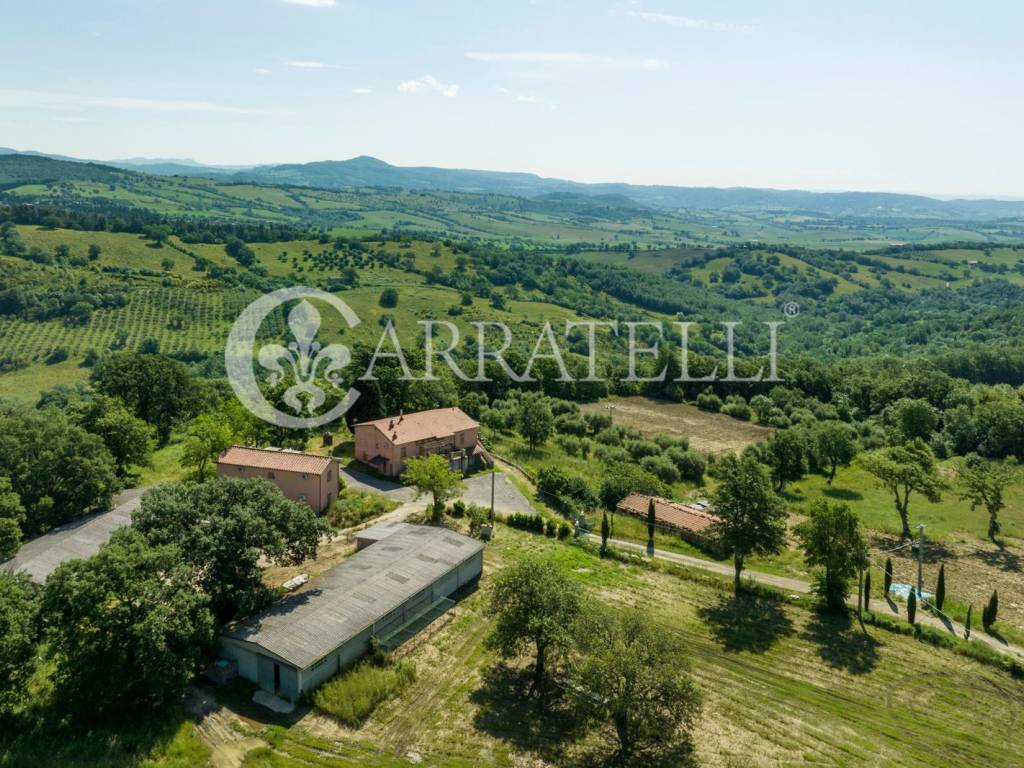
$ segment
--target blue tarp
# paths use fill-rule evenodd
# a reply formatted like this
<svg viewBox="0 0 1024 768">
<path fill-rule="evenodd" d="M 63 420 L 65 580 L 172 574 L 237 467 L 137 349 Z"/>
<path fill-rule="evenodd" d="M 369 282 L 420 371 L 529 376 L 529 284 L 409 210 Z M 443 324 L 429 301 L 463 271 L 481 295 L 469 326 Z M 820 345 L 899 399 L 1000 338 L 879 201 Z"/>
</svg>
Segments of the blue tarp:
<svg viewBox="0 0 1024 768">
<path fill-rule="evenodd" d="M 911 591 L 916 591 L 916 586 L 904 583 L 892 583 L 890 591 L 893 595 L 902 599 L 907 600 Z M 929 600 L 934 599 L 934 594 L 924 590 L 923 589 L 918 598 Z"/>
</svg>

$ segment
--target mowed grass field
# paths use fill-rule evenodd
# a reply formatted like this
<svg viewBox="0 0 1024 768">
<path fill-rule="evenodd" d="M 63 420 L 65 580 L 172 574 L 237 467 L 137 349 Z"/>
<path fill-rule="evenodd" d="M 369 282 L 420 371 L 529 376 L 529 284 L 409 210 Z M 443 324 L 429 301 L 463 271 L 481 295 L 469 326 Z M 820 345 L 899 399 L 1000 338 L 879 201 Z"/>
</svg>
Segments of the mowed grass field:
<svg viewBox="0 0 1024 768">
<path fill-rule="evenodd" d="M 692 405 L 658 400 L 640 396 L 633 396 L 582 405 L 582 411 L 603 412 L 612 414 L 614 424 L 638 429 L 646 436 L 662 433 L 689 438 L 691 449 L 710 454 L 721 454 L 738 451 L 750 444 L 768 439 L 774 430 L 717 413 L 703 411 Z"/>
<path fill-rule="evenodd" d="M 702 577 L 690 579 L 600 559 L 581 548 L 501 527 L 485 554 L 485 576 L 478 591 L 462 601 L 449 615 L 399 651 L 402 657 L 416 666 L 417 678 L 399 697 L 379 707 L 360 729 L 348 729 L 313 711 L 303 712 L 296 723 L 269 725 L 247 718 L 247 728 L 268 744 L 250 752 L 242 764 L 248 768 L 297 768 L 301 766 L 399 766 L 420 759 L 424 765 L 465 766 L 584 765 L 581 757 L 599 751 L 609 735 L 583 725 L 567 745 L 559 730 L 573 720 L 557 702 L 549 712 L 516 694 L 483 643 L 493 624 L 485 612 L 489 577 L 504 565 L 535 551 L 555 557 L 584 592 L 615 608 L 637 604 L 669 631 L 684 636 L 705 704 L 695 731 L 697 764 L 717 767 L 815 765 L 881 766 L 1017 765 L 1024 741 L 1017 718 L 1022 704 L 1019 684 L 1002 673 L 912 639 L 872 628 L 863 636 L 858 627 L 798 606 L 753 599 L 742 607 L 733 600 L 726 583 Z"/>
</svg>

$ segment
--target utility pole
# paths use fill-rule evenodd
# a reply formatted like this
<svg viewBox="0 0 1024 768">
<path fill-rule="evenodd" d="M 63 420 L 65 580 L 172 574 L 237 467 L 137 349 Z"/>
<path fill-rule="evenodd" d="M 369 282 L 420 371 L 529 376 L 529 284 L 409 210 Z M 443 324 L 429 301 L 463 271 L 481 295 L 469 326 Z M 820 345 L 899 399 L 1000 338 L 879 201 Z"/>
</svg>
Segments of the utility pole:
<svg viewBox="0 0 1024 768">
<path fill-rule="evenodd" d="M 493 526 L 495 519 L 495 471 L 492 466 L 491 479 L 491 498 L 490 521 Z"/>
<path fill-rule="evenodd" d="M 917 526 L 919 533 L 917 550 L 918 560 L 917 598 L 922 599 L 923 581 L 923 556 L 924 532 L 925 524 L 918 524 Z"/>
</svg>

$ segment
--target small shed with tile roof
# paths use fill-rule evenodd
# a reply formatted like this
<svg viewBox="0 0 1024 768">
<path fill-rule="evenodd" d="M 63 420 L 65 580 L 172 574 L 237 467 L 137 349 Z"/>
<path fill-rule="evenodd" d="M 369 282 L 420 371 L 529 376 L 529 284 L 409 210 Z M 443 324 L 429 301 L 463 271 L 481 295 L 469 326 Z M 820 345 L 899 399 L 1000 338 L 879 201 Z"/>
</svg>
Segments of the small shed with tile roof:
<svg viewBox="0 0 1024 768">
<path fill-rule="evenodd" d="M 711 527 L 720 522 L 720 518 L 713 514 L 705 504 L 688 504 L 654 496 L 656 524 L 678 531 L 684 539 L 698 546 L 708 546 L 710 543 L 708 535 Z M 620 512 L 640 517 L 647 518 L 652 497 L 645 494 L 631 494 L 616 504 L 616 509 Z"/>
</svg>

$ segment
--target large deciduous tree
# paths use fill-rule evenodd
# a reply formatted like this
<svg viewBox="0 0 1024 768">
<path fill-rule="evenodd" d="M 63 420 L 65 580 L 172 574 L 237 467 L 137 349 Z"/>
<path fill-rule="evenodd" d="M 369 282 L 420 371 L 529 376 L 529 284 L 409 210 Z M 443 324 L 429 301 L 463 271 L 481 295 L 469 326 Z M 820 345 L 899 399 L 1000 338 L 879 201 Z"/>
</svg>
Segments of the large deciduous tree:
<svg viewBox="0 0 1024 768">
<path fill-rule="evenodd" d="M 582 656 L 574 666 L 571 687 L 581 708 L 597 719 L 612 724 L 618 743 L 618 757 L 635 765 L 645 764 L 642 755 L 672 748 L 676 756 L 689 751 L 692 725 L 700 711 L 700 694 L 688 671 L 689 665 L 685 640 L 653 622 L 641 611 L 635 609 L 619 615 L 601 611 L 589 618 L 580 634 Z"/>
<path fill-rule="evenodd" d="M 130 465 L 145 466 L 149 461 L 155 436 L 154 428 L 128 410 L 120 399 L 97 393 L 90 393 L 84 397 L 73 400 L 68 404 L 68 415 L 70 420 L 87 431 L 100 437 L 114 459 L 118 474 L 124 475 Z"/>
<path fill-rule="evenodd" d="M 970 502 L 972 511 L 982 506 L 988 514 L 987 537 L 994 542 L 1001 529 L 998 517 L 1005 504 L 1004 493 L 1007 487 L 1014 481 L 1018 474 L 1017 468 L 995 461 L 987 461 L 973 452 L 965 457 L 959 467 L 959 479 L 963 487 L 959 495 L 961 499 Z"/>
<path fill-rule="evenodd" d="M 667 493 L 666 485 L 656 476 L 633 463 L 625 462 L 606 467 L 599 492 L 600 501 L 607 509 L 614 510 L 619 502 L 631 493 L 638 493 L 661 496 Z"/>
<path fill-rule="evenodd" d="M 33 671 L 37 640 L 36 622 L 38 609 L 36 590 L 25 575 L 13 575 L 0 571 L 0 714 L 7 712 L 17 703 L 24 692 L 24 686 Z"/>
<path fill-rule="evenodd" d="M 202 414 L 194 419 L 188 426 L 183 444 L 182 463 L 194 468 L 196 478 L 201 481 L 206 478 L 207 472 L 219 455 L 231 445 L 235 435 L 230 424 L 221 414 Z"/>
<path fill-rule="evenodd" d="M 12 491 L 17 494 L 25 512 L 23 531 L 26 536 L 32 536 L 91 512 L 108 508 L 112 494 L 119 488 L 114 460 L 100 438 L 69 422 L 61 412 L 51 407 L 42 411 L 14 406 L 0 407 L 0 471 L 9 478 Z"/>
<path fill-rule="evenodd" d="M 541 392 L 526 392 L 521 396 L 516 414 L 516 421 L 517 431 L 528 441 L 531 451 L 548 439 L 554 431 L 554 418 L 547 399 Z"/>
<path fill-rule="evenodd" d="M 801 479 L 806 473 L 808 468 L 807 455 L 807 442 L 803 435 L 792 429 L 777 431 L 768 442 L 764 444 L 763 449 L 764 461 L 770 468 L 776 491 L 781 493 L 788 483 Z"/>
<path fill-rule="evenodd" d="M 912 538 L 909 523 L 909 504 L 912 494 L 917 492 L 933 503 L 940 502 L 945 483 L 938 474 L 934 454 L 922 440 L 918 439 L 904 445 L 885 448 L 861 456 L 859 460 L 862 468 L 875 477 L 877 483 L 893 496 L 901 524 L 901 536 L 906 539 Z"/>
<path fill-rule="evenodd" d="M 157 487 L 143 496 L 140 509 L 133 516 L 133 525 L 155 546 L 177 544 L 194 570 L 196 582 L 210 597 L 214 613 L 221 623 L 252 612 L 266 604 L 270 595 L 262 580 L 261 557 L 280 565 L 296 564 L 315 556 L 321 538 L 329 533 L 329 526 L 306 504 L 289 500 L 271 483 L 258 479 L 243 480 L 230 478 L 198 485 L 173 485 Z"/>
<path fill-rule="evenodd" d="M 434 454 L 426 457 L 417 457 L 408 459 L 402 477 L 403 481 L 415 487 L 417 492 L 417 498 L 427 493 L 432 495 L 432 514 L 435 521 L 441 518 L 446 502 L 460 492 L 463 487 L 462 474 L 451 469 L 449 461 L 443 456 Z"/>
<path fill-rule="evenodd" d="M 807 564 L 813 568 L 821 568 L 822 572 L 816 581 L 815 590 L 830 610 L 841 611 L 850 592 L 850 581 L 866 563 L 867 547 L 860 530 L 858 518 L 847 504 L 818 499 L 810 506 L 808 519 L 796 527 L 796 533 L 802 544 Z"/>
<path fill-rule="evenodd" d="M 835 477 L 838 467 L 848 465 L 855 457 L 857 452 L 856 433 L 853 427 L 845 423 L 833 420 L 820 423 L 816 429 L 814 435 L 817 451 L 821 461 L 828 469 L 827 483 L 831 484 Z"/>
<path fill-rule="evenodd" d="M 528 647 L 532 648 L 535 658 L 533 690 L 543 692 L 547 670 L 553 655 L 566 651 L 574 645 L 573 630 L 581 614 L 583 605 L 578 589 L 555 562 L 536 556 L 529 556 L 500 571 L 492 580 L 488 613 L 496 618 L 496 625 L 486 644 L 505 658 L 516 658 Z"/>
<path fill-rule="evenodd" d="M 91 381 L 104 394 L 119 397 L 138 417 L 155 426 L 160 445 L 167 445 L 173 426 L 191 417 L 196 412 L 199 402 L 199 391 L 188 370 L 182 363 L 158 354 L 117 353 L 102 358 L 92 372 Z"/>
<path fill-rule="evenodd" d="M 25 519 L 25 513 L 18 494 L 13 491 L 9 478 L 0 476 L 0 561 L 6 560 L 15 555 L 19 549 L 22 539 L 21 527 Z"/>
<path fill-rule="evenodd" d="M 778 553 L 785 546 L 786 516 L 783 501 L 773 490 L 771 481 L 764 467 L 751 455 L 740 457 L 728 455 L 719 462 L 716 472 L 719 484 L 713 495 L 714 512 L 722 520 L 712 528 L 712 534 L 724 554 L 732 556 L 734 563 L 734 583 L 737 593 L 741 587 L 741 575 L 745 559 L 752 555 L 766 555 Z"/>
<path fill-rule="evenodd" d="M 194 588 L 191 568 L 184 560 L 182 551 L 175 545 L 151 546 L 140 532 L 128 527 L 117 532 L 95 557 L 63 563 L 47 580 L 41 603 L 49 659 L 53 662 L 57 702 L 81 720 L 97 720 L 137 711 L 137 707 L 152 708 L 179 699 L 197 668 L 202 650 L 213 641 L 214 624 L 206 596 Z"/>
</svg>

